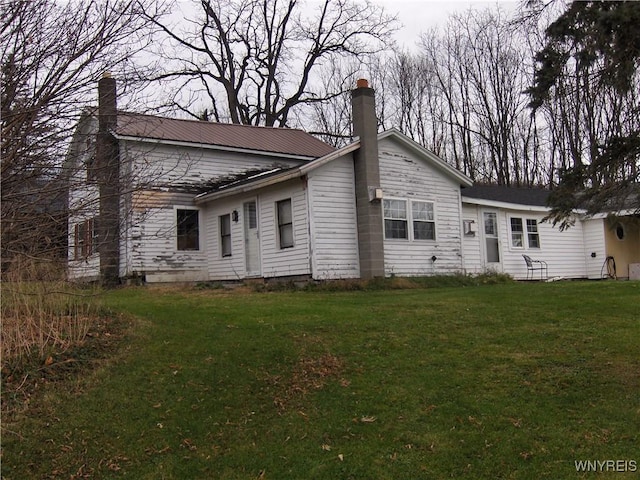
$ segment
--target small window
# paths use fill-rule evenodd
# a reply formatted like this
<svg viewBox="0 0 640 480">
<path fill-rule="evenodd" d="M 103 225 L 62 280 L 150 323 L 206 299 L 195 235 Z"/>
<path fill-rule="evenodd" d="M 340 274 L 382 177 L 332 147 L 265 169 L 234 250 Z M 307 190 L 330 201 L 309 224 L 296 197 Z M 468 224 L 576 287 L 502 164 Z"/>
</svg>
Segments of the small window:
<svg viewBox="0 0 640 480">
<path fill-rule="evenodd" d="M 435 225 L 434 208 L 433 203 L 429 202 L 414 201 L 411 203 L 413 224 L 413 232 L 415 240 L 435 240 Z"/>
<path fill-rule="evenodd" d="M 620 240 L 624 240 L 625 236 L 625 229 L 623 224 L 619 223 L 616 226 L 615 230 L 617 239 Z"/>
<path fill-rule="evenodd" d="M 385 239 L 408 239 L 407 217 L 406 206 L 406 201 L 402 200 L 395 200 L 385 199 L 383 201 L 384 213 L 384 219 Z"/>
<path fill-rule="evenodd" d="M 91 256 L 96 250 L 98 243 L 96 223 L 95 219 L 91 218 L 74 225 L 74 259 L 77 260 L 85 259 Z"/>
<path fill-rule="evenodd" d="M 199 214 L 198 210 L 188 209 L 177 209 L 177 250 L 199 250 Z"/>
<path fill-rule="evenodd" d="M 513 217 L 510 219 L 511 233 L 511 243 L 512 247 L 517 248 L 524 248 L 524 233 L 523 222 L 522 218 L 517 218 Z"/>
<path fill-rule="evenodd" d="M 292 209 L 291 198 L 276 202 L 279 239 L 280 249 L 290 248 L 294 246 L 293 224 L 292 215 Z"/>
<path fill-rule="evenodd" d="M 540 248 L 540 242 L 538 228 L 536 219 L 527 219 L 526 222 L 527 227 L 528 247 L 531 248 Z"/>
<path fill-rule="evenodd" d="M 220 234 L 221 256 L 226 257 L 232 256 L 231 229 L 231 219 L 230 214 L 220 216 Z"/>
</svg>

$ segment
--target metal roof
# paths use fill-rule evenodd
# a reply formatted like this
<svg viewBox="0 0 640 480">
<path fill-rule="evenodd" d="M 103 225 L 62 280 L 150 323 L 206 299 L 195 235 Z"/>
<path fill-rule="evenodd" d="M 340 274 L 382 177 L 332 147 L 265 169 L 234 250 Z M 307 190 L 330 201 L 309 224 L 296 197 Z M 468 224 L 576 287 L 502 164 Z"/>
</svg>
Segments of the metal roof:
<svg viewBox="0 0 640 480">
<path fill-rule="evenodd" d="M 116 135 L 127 137 L 133 137 L 163 141 L 183 142 L 200 145 L 208 145 L 263 152 L 275 153 L 314 158 L 320 157 L 332 152 L 336 149 L 300 129 L 249 126 L 245 125 L 218 123 L 204 121 L 177 119 L 149 115 L 121 112 L 118 116 Z"/>
<path fill-rule="evenodd" d="M 513 187 L 498 185 L 476 185 L 461 189 L 462 197 L 484 200 L 488 200 L 507 203 L 534 206 L 546 206 L 550 190 L 541 188 L 531 188 Z"/>
</svg>

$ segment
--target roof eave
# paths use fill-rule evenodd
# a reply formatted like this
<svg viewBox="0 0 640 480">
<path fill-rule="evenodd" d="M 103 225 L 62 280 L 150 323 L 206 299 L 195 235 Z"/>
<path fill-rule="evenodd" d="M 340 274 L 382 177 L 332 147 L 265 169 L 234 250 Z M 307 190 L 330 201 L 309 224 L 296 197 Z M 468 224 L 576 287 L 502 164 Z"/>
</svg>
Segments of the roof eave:
<svg viewBox="0 0 640 480">
<path fill-rule="evenodd" d="M 462 192 L 462 203 L 493 207 L 514 210 L 538 212 L 548 212 L 549 208 L 545 206 L 506 202 L 493 200 L 475 198 L 466 196 Z"/>
</svg>

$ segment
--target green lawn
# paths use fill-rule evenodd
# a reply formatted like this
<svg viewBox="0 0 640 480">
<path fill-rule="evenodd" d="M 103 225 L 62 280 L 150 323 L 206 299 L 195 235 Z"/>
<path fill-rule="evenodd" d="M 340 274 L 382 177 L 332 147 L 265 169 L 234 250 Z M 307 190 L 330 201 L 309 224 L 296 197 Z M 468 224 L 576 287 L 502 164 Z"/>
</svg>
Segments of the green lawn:
<svg viewBox="0 0 640 480">
<path fill-rule="evenodd" d="M 134 288 L 110 292 L 104 300 L 111 310 L 133 316 L 131 330 L 111 360 L 100 364 L 76 383 L 48 387 L 18 422 L 3 425 L 3 479 L 52 478 L 218 479 L 360 479 L 637 478 L 640 464 L 640 282 L 560 282 L 544 284 L 513 284 L 470 287 L 340 292 L 304 292 L 250 293 L 219 290 Z M 602 466 L 603 473 L 577 473 L 575 460 L 624 461 Z"/>
</svg>

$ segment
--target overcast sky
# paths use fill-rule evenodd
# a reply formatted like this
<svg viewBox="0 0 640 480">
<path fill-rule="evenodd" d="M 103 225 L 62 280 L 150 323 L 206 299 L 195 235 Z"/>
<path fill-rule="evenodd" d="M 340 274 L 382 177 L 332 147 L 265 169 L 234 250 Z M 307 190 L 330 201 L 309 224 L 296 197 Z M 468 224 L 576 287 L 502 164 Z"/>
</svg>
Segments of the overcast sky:
<svg viewBox="0 0 640 480">
<path fill-rule="evenodd" d="M 476 9 L 483 10 L 487 8 L 495 9 L 498 5 L 507 12 L 514 12 L 519 3 L 517 0 L 495 0 L 491 1 L 479 0 L 371 0 L 377 4 L 382 5 L 389 14 L 398 14 L 398 19 L 404 26 L 397 34 L 397 39 L 399 43 L 409 48 L 413 47 L 420 34 L 432 27 L 437 27 L 445 24 L 450 14 L 458 12 L 462 13 L 470 9 Z"/>
</svg>

